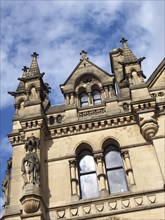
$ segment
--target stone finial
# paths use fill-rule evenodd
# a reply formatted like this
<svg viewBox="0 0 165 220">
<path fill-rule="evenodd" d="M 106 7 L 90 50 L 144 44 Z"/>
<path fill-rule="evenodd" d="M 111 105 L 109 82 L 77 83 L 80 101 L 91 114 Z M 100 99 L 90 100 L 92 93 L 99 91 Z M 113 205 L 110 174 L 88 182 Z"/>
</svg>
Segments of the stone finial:
<svg viewBox="0 0 165 220">
<path fill-rule="evenodd" d="M 85 50 L 82 50 L 80 54 L 82 57 L 81 61 L 82 60 L 87 60 L 90 59 L 86 57 L 87 53 Z"/>
<path fill-rule="evenodd" d="M 29 73 L 31 76 L 35 76 L 40 75 L 40 72 L 39 67 L 37 61 L 37 57 L 40 55 L 35 52 L 33 52 L 32 56 L 31 54 L 32 60 L 32 62 L 29 69 Z"/>
<path fill-rule="evenodd" d="M 126 43 L 127 41 L 128 40 L 123 37 L 120 41 L 122 44 Z"/>
<path fill-rule="evenodd" d="M 23 66 L 22 70 L 23 72 L 27 72 L 28 69 L 30 69 L 26 66 Z"/>
<path fill-rule="evenodd" d="M 22 66 L 24 67 L 22 69 L 23 73 L 22 77 L 26 77 L 27 73 L 27 70 L 30 69 L 26 66 Z"/>
<path fill-rule="evenodd" d="M 33 55 L 32 53 L 31 57 L 36 58 L 40 55 L 35 52 L 33 52 Z"/>
</svg>

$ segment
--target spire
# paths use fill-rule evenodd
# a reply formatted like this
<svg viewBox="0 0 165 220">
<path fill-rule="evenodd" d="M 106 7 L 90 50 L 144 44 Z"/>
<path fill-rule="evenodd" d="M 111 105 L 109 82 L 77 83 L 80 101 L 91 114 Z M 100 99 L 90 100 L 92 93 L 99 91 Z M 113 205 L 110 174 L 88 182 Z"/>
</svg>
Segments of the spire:
<svg viewBox="0 0 165 220">
<path fill-rule="evenodd" d="M 16 90 L 16 92 L 20 92 L 25 90 L 25 85 L 23 79 L 27 76 L 28 72 L 27 71 L 29 68 L 27 66 L 23 66 L 22 71 L 23 71 L 22 76 L 22 78 L 18 78 L 20 81 L 18 86 Z"/>
<path fill-rule="evenodd" d="M 124 38 L 122 38 L 120 42 L 122 43 L 123 47 L 123 54 L 124 60 L 122 61 L 126 64 L 138 62 L 138 60 L 134 54 L 133 54 L 132 50 L 128 47 L 126 42 L 128 41 Z"/>
<path fill-rule="evenodd" d="M 32 58 L 32 62 L 31 65 L 29 69 L 29 74 L 33 76 L 40 75 L 40 72 L 37 60 L 37 57 L 40 55 L 35 52 L 33 52 L 32 56 L 31 54 Z"/>
</svg>

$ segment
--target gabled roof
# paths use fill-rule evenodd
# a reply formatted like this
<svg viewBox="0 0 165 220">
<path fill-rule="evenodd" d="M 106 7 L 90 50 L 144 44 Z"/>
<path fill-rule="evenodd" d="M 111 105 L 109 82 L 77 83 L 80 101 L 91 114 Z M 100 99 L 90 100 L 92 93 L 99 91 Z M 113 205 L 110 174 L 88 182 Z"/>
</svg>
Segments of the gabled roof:
<svg viewBox="0 0 165 220">
<path fill-rule="evenodd" d="M 164 58 L 152 74 L 147 81 L 148 86 L 149 88 L 158 87 L 164 86 L 165 88 L 165 58 Z"/>
<path fill-rule="evenodd" d="M 87 63 L 85 65 L 89 64 L 93 66 L 99 70 L 103 72 L 108 76 L 111 77 L 109 76 L 113 76 L 111 75 L 107 72 L 101 68 L 99 67 L 98 66 L 87 59 L 85 59 L 85 62 L 82 58 L 80 61 L 71 73 L 64 83 L 59 86 L 63 86 L 67 84 L 67 83 L 74 74 L 79 68 L 84 66 L 84 63 Z"/>
</svg>

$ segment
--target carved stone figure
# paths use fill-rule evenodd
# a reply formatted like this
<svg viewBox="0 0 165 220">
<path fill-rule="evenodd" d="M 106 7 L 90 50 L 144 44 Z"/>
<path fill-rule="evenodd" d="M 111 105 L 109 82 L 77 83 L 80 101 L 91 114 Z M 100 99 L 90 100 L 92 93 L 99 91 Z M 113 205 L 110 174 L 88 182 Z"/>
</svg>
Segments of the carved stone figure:
<svg viewBox="0 0 165 220">
<path fill-rule="evenodd" d="M 12 164 L 12 158 L 10 158 L 7 162 L 7 166 L 5 178 L 2 183 L 2 190 L 4 197 L 4 203 L 3 207 L 4 207 L 9 204 L 9 197 L 10 181 L 10 175 Z"/>
<path fill-rule="evenodd" d="M 36 151 L 39 145 L 39 139 L 35 137 L 32 135 L 31 137 L 27 138 L 27 140 L 25 144 L 25 148 L 27 152 L 25 156 L 22 161 L 21 170 L 23 172 L 22 177 L 23 175 L 24 183 L 25 185 L 29 183 L 38 184 L 39 184 L 39 182 L 40 174 L 39 176 L 40 166 L 39 159 L 37 155 Z"/>
</svg>

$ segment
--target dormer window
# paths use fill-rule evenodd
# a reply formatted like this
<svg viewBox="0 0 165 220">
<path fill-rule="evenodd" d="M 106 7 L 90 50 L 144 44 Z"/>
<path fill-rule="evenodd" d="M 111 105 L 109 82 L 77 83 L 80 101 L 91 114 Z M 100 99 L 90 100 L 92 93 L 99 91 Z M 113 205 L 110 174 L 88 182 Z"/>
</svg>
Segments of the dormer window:
<svg viewBox="0 0 165 220">
<path fill-rule="evenodd" d="M 98 105 L 101 104 L 102 101 L 101 100 L 100 92 L 98 90 L 94 90 L 92 94 L 93 96 L 93 103 L 94 105 Z"/>
<path fill-rule="evenodd" d="M 89 105 L 88 100 L 88 96 L 86 92 L 84 92 L 80 94 L 80 103 L 81 107 L 85 107 Z"/>
</svg>

